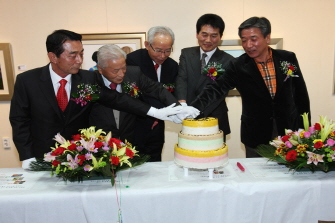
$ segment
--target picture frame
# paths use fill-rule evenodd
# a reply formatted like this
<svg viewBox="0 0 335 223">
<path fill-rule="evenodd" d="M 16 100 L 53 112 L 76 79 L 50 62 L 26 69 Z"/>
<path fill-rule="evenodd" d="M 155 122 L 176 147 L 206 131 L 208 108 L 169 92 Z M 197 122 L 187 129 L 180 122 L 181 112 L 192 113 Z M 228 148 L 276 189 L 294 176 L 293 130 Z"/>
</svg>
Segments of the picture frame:
<svg viewBox="0 0 335 223">
<path fill-rule="evenodd" d="M 221 44 L 217 47 L 219 47 L 219 49 L 223 50 L 227 53 L 231 54 L 233 57 L 237 57 L 243 54 L 244 52 L 241 41 L 240 39 L 229 39 L 227 40 L 223 40 Z M 270 38 L 270 42 L 269 46 L 274 49 L 283 49 L 283 38 L 272 38 L 271 40 Z M 238 96 L 240 95 L 238 91 L 235 89 L 229 91 L 228 96 Z"/>
<path fill-rule="evenodd" d="M 106 44 L 115 44 L 124 49 L 126 53 L 128 53 L 144 47 L 144 43 L 146 39 L 146 32 L 136 32 L 132 33 L 100 33 L 82 34 L 82 41 L 84 49 L 84 58 L 82 66 L 82 69 L 90 70 L 94 70 L 96 65 L 92 58 L 94 52 L 98 50 L 102 46 Z"/>
<path fill-rule="evenodd" d="M 14 75 L 13 70 L 14 72 L 13 66 L 11 48 L 9 43 L 0 43 L 0 101 L 10 101 L 12 97 L 14 88 Z"/>
</svg>

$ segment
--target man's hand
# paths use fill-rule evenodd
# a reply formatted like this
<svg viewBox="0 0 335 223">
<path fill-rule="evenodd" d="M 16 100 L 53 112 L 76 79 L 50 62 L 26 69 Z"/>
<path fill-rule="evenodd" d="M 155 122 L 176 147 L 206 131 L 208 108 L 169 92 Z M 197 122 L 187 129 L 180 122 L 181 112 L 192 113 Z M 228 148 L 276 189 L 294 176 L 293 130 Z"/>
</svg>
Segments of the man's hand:
<svg viewBox="0 0 335 223">
<path fill-rule="evenodd" d="M 36 158 L 32 157 L 34 158 L 30 158 L 22 161 L 22 168 L 25 170 L 29 170 L 30 168 L 30 163 L 36 161 Z"/>
<path fill-rule="evenodd" d="M 152 107 L 150 109 L 147 114 L 148 115 L 161 120 L 169 121 L 173 121 L 173 118 L 169 117 L 170 116 L 177 114 L 182 110 L 182 106 L 178 106 L 174 107 L 175 105 L 175 103 L 174 103 L 170 105 L 170 106 L 159 109 Z"/>
<path fill-rule="evenodd" d="M 200 113 L 201 112 L 197 109 L 191 106 L 182 106 L 181 105 L 182 109 L 177 115 L 178 118 L 182 120 L 186 118 L 193 118 L 197 117 Z"/>
<path fill-rule="evenodd" d="M 182 120 L 177 117 L 179 116 L 175 115 L 172 115 L 168 117 L 171 118 L 173 122 L 177 124 L 181 124 L 182 122 Z"/>
</svg>

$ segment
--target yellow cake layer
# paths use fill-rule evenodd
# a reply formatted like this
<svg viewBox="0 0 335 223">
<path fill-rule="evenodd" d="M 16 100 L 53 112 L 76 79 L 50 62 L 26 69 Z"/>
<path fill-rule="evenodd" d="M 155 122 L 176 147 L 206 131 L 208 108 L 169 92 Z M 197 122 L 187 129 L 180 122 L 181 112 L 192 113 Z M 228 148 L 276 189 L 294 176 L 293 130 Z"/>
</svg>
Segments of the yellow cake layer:
<svg viewBox="0 0 335 223">
<path fill-rule="evenodd" d="M 226 145 L 221 148 L 215 150 L 203 151 L 196 151 L 183 149 L 178 147 L 178 144 L 175 144 L 175 152 L 176 152 L 182 155 L 192 157 L 213 157 L 222 155 L 227 153 L 228 151 L 228 146 Z"/>
<path fill-rule="evenodd" d="M 194 119 L 185 119 L 182 121 L 182 125 L 184 126 L 191 127 L 210 127 L 217 126 L 218 124 L 218 119 L 216 118 L 210 117 L 206 117 L 208 118 Z"/>
</svg>

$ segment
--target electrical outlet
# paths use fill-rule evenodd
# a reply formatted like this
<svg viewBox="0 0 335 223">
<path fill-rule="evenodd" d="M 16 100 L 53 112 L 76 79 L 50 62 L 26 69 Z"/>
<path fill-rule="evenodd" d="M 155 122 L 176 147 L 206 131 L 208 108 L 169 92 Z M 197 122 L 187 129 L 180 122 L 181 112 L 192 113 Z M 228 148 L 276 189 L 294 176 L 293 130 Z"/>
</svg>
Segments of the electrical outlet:
<svg viewBox="0 0 335 223">
<path fill-rule="evenodd" d="M 10 148 L 10 138 L 8 137 L 3 137 L 2 139 L 4 149 L 5 148 Z"/>
</svg>

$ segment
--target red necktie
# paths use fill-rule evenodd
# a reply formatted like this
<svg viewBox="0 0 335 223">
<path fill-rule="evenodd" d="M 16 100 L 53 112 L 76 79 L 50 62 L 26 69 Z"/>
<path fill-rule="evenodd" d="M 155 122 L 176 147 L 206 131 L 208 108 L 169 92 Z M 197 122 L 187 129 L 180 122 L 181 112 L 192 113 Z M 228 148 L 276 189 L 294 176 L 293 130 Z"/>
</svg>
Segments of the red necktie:
<svg viewBox="0 0 335 223">
<path fill-rule="evenodd" d="M 59 89 L 58 90 L 56 98 L 57 98 L 58 104 L 62 111 L 64 111 L 65 110 L 68 103 L 68 99 L 67 94 L 65 88 L 65 86 L 67 82 L 67 80 L 63 79 L 59 81 L 60 85 Z"/>
<path fill-rule="evenodd" d="M 108 86 L 113 90 L 115 90 L 117 86 L 117 84 L 113 83 L 112 83 Z"/>
<path fill-rule="evenodd" d="M 155 64 L 154 66 L 156 73 L 159 66 L 159 64 Z"/>
<path fill-rule="evenodd" d="M 158 119 L 156 119 L 153 124 L 152 126 L 152 130 L 158 123 Z M 159 66 L 159 64 L 155 64 L 154 67 L 157 74 L 157 70 Z"/>
<path fill-rule="evenodd" d="M 112 83 L 109 85 L 112 90 L 115 90 L 117 86 L 117 84 L 116 83 Z"/>
</svg>

